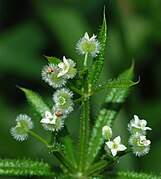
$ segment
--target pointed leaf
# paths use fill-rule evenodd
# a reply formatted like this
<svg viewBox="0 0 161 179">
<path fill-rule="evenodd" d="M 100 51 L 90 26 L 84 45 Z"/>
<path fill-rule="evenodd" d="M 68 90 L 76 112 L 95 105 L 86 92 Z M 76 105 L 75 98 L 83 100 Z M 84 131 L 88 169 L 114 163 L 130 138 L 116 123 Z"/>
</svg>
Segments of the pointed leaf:
<svg viewBox="0 0 161 179">
<path fill-rule="evenodd" d="M 120 109 L 121 109 L 126 100 L 126 99 L 129 94 L 129 88 L 114 88 L 110 89 L 108 94 L 107 95 L 104 103 L 103 103 L 101 108 L 98 114 L 95 124 L 91 133 L 91 139 L 89 144 L 88 157 L 88 163 L 90 166 L 98 154 L 104 142 L 104 140 L 102 136 L 102 127 L 106 125 L 111 126 L 112 126 Z M 132 64 L 131 68 L 122 73 L 119 77 L 120 78 L 124 78 L 129 79 L 129 80 L 133 78 L 133 66 Z"/>
<path fill-rule="evenodd" d="M 99 172 L 105 168 L 107 167 L 108 163 L 106 160 L 100 160 L 100 161 L 94 164 L 87 170 L 85 174 L 88 176 L 92 175 Z"/>
<path fill-rule="evenodd" d="M 139 83 L 139 81 L 135 82 L 132 81 L 128 79 L 117 78 L 119 79 L 110 80 L 107 84 L 103 85 L 99 85 L 95 88 L 95 92 L 97 92 L 107 88 L 128 88 Z"/>
<path fill-rule="evenodd" d="M 17 159 L 1 159 L 0 162 L 0 175 L 11 176 L 54 176 L 54 173 L 52 173 L 50 168 L 49 164 L 43 162 L 37 161 L 33 161 L 29 159 L 15 160 Z"/>
<path fill-rule="evenodd" d="M 117 174 L 111 177 L 110 175 L 110 178 L 125 179 L 161 179 L 161 175 L 158 175 L 145 173 L 140 172 L 142 173 L 130 172 L 118 172 Z"/>
<path fill-rule="evenodd" d="M 44 117 L 45 111 L 50 111 L 50 109 L 45 103 L 41 97 L 41 96 L 31 90 L 19 87 L 25 94 L 27 99 L 29 103 L 34 109 L 41 117 Z"/>
<path fill-rule="evenodd" d="M 76 169 L 77 165 L 76 160 L 74 147 L 73 142 L 70 136 L 69 135 L 64 137 L 63 137 L 61 141 L 65 148 L 65 156 Z"/>
<path fill-rule="evenodd" d="M 45 56 L 50 64 L 51 63 L 52 63 L 56 65 L 61 62 L 61 60 L 55 57 L 51 57 Z"/>
<path fill-rule="evenodd" d="M 104 63 L 105 54 L 106 38 L 106 33 L 107 29 L 106 22 L 105 12 L 104 14 L 103 23 L 99 34 L 98 39 L 101 45 L 101 49 L 99 55 L 95 58 L 93 60 L 92 66 L 89 73 L 89 82 L 91 86 L 91 90 L 93 87 L 96 83 L 99 77 L 103 67 Z"/>
</svg>

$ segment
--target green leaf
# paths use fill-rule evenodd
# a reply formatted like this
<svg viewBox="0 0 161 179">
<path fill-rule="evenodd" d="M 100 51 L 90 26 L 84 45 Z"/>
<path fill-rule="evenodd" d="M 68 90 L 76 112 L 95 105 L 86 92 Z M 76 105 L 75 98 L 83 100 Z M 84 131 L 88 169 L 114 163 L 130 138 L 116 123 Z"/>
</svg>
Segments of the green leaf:
<svg viewBox="0 0 161 179">
<path fill-rule="evenodd" d="M 97 92 L 107 88 L 128 88 L 139 83 L 139 81 L 135 82 L 132 81 L 128 79 L 124 79 L 118 78 L 119 79 L 110 80 L 107 84 L 103 85 L 100 85 L 96 86 L 96 87 L 94 91 L 95 92 Z"/>
<path fill-rule="evenodd" d="M 108 162 L 105 160 L 100 160 L 100 161 L 91 166 L 85 173 L 87 176 L 90 176 L 94 174 L 95 173 L 99 172 L 105 168 L 106 166 L 107 168 Z"/>
<path fill-rule="evenodd" d="M 93 87 L 96 83 L 99 77 L 102 70 L 104 63 L 105 53 L 106 47 L 105 49 L 106 45 L 106 33 L 107 29 L 106 22 L 105 12 L 104 14 L 103 23 L 99 34 L 98 39 L 101 45 L 101 49 L 99 54 L 95 59 L 94 57 L 93 61 L 89 74 L 89 82 L 91 86 L 91 90 Z"/>
<path fill-rule="evenodd" d="M 69 135 L 64 137 L 63 137 L 61 141 L 65 148 L 65 156 L 67 159 L 68 160 L 69 160 L 73 167 L 74 166 L 76 168 L 77 168 L 77 164 L 76 160 L 74 147 L 73 142 L 70 136 Z"/>
<path fill-rule="evenodd" d="M 0 162 L 0 175 L 11 176 L 54 176 L 54 173 L 52 172 L 51 171 L 49 164 L 43 162 L 37 161 L 33 161 L 29 159 L 15 160 L 17 159 L 1 159 Z"/>
<path fill-rule="evenodd" d="M 151 174 L 146 173 L 142 173 L 141 171 L 141 173 L 131 172 L 118 172 L 117 174 L 110 178 L 123 179 L 161 179 L 161 175 L 156 175 L 151 173 Z"/>
<path fill-rule="evenodd" d="M 98 154 L 104 142 L 104 140 L 102 136 L 102 127 L 106 125 L 111 126 L 112 126 L 120 109 L 121 109 L 126 100 L 126 99 L 129 94 L 130 89 L 128 88 L 111 88 L 113 89 L 109 89 L 109 91 L 103 104 L 99 112 L 91 133 L 91 135 L 88 152 L 88 165 L 90 166 L 93 162 Z M 131 80 L 133 77 L 133 67 L 134 65 L 132 64 L 131 68 L 122 73 L 119 77 L 120 78 L 125 78 Z"/>
<path fill-rule="evenodd" d="M 34 109 L 41 117 L 44 117 L 45 111 L 50 111 L 50 109 L 45 103 L 41 97 L 42 96 L 40 96 L 36 93 L 31 90 L 25 88 L 19 87 L 25 94 L 27 99 L 29 103 Z"/>
<path fill-rule="evenodd" d="M 45 56 L 50 64 L 51 63 L 52 63 L 56 65 L 61 62 L 61 60 L 55 57 L 51 57 Z"/>
</svg>

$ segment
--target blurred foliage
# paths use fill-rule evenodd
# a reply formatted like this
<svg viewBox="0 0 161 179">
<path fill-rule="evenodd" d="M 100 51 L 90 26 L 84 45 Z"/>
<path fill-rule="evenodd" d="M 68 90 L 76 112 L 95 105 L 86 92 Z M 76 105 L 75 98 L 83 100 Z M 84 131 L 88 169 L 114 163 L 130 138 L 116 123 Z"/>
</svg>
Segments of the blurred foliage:
<svg viewBox="0 0 161 179">
<path fill-rule="evenodd" d="M 114 127 L 118 134 L 126 136 L 126 124 L 132 118 L 133 114 L 137 114 L 148 121 L 148 125 L 153 128 L 149 137 L 152 141 L 152 145 L 150 153 L 142 158 L 135 158 L 131 156 L 123 158 L 116 167 L 122 169 L 127 170 L 160 172 L 161 158 L 160 126 L 161 124 L 161 85 L 160 81 L 161 71 L 161 9 L 161 0 L 132 0 L 134 1 L 122 0 L 115 1 L 111 0 L 76 0 L 64 0 L 60 1 L 56 0 L 26 0 L 22 1 L 18 0 L 0 0 L 0 80 L 1 84 L 0 91 L 0 112 L 1 116 L 0 135 L 0 152 L 1 158 L 15 158 L 30 157 L 34 159 L 42 158 L 52 164 L 55 164 L 55 160 L 53 160 L 42 145 L 31 138 L 23 143 L 16 142 L 10 135 L 10 127 L 14 125 L 14 119 L 20 113 L 26 113 L 34 117 L 36 123 L 38 124 L 39 119 L 28 106 L 24 94 L 14 86 L 19 85 L 37 91 L 51 104 L 52 100 L 50 99 L 53 91 L 50 87 L 41 80 L 41 70 L 46 61 L 43 55 L 54 56 L 60 58 L 64 55 L 77 61 L 79 67 L 82 63 L 82 58 L 75 53 L 75 44 L 84 33 L 88 31 L 90 35 L 97 32 L 97 28 L 101 23 L 104 5 L 106 10 L 108 26 L 107 57 L 100 81 L 103 82 L 115 77 L 122 71 L 131 65 L 132 59 L 135 59 L 136 80 L 140 77 L 140 82 L 137 86 L 133 88 L 131 97 L 126 105 L 117 118 L 122 118 L 117 121 Z M 75 136 L 78 129 L 77 127 L 79 123 L 77 114 L 73 113 L 67 121 L 67 125 L 73 136 Z M 95 95 L 92 100 L 93 104 L 92 117 L 94 118 L 100 106 L 100 103 L 104 97 L 106 90 Z M 39 124 L 35 130 L 39 131 L 43 135 L 45 135 Z"/>
</svg>

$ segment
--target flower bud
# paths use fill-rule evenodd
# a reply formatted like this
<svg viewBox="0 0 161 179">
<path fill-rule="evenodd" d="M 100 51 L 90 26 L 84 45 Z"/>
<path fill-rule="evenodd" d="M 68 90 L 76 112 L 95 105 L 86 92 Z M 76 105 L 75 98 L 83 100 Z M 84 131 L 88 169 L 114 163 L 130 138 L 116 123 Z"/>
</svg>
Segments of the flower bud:
<svg viewBox="0 0 161 179">
<path fill-rule="evenodd" d="M 10 133 L 11 131 L 11 136 L 12 134 L 13 138 L 19 141 L 23 141 L 27 139 L 28 138 L 28 134 L 29 130 L 33 128 L 33 122 L 32 122 L 30 117 L 28 115 L 24 114 L 21 114 L 17 116 L 16 121 L 16 126 L 11 128 Z"/>
<path fill-rule="evenodd" d="M 112 136 L 112 129 L 108 126 L 104 126 L 102 129 L 102 135 L 105 140 L 110 140 Z"/>
<path fill-rule="evenodd" d="M 80 39 L 76 45 L 76 49 L 78 52 L 79 53 L 83 55 L 87 53 L 88 53 L 93 57 L 99 56 L 98 55 L 100 52 L 101 45 L 100 44 L 96 38 L 96 35 L 93 34 L 93 35 L 90 39 L 88 34 L 87 31 L 81 39 Z"/>
</svg>

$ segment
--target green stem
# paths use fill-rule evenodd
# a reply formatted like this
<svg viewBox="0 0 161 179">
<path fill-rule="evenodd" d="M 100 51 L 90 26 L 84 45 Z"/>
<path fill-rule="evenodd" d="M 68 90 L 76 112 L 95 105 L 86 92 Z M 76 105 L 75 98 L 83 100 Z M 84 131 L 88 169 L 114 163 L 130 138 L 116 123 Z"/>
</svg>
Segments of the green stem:
<svg viewBox="0 0 161 179">
<path fill-rule="evenodd" d="M 79 153 L 80 157 L 79 166 L 79 171 L 82 172 L 84 171 L 86 165 L 87 153 L 88 142 L 89 134 L 89 101 L 87 98 L 86 100 L 82 102 L 82 115 L 80 127 L 80 154 Z"/>
<path fill-rule="evenodd" d="M 100 161 L 96 163 L 88 169 L 85 173 L 86 176 L 91 176 L 93 174 L 100 172 L 102 170 L 103 170 L 108 167 L 113 163 L 115 162 L 113 161 L 112 160 L 108 162 L 109 161 L 104 160 L 100 160 Z"/>
<path fill-rule="evenodd" d="M 69 88 L 73 91 L 82 96 L 83 95 L 82 91 L 75 87 L 72 83 L 68 82 L 69 84 Z"/>
<path fill-rule="evenodd" d="M 47 141 L 43 138 L 35 133 L 36 132 L 30 131 L 28 133 L 35 138 L 47 146 L 48 146 L 48 141 Z"/>
<path fill-rule="evenodd" d="M 75 100 L 74 99 L 74 103 L 78 103 L 82 101 L 84 98 L 85 97 L 80 97 L 82 98 L 79 98 Z"/>
<path fill-rule="evenodd" d="M 55 152 L 53 153 L 55 156 L 66 169 L 72 173 L 75 173 L 75 169 L 70 163 L 64 156 L 60 151 Z"/>
<path fill-rule="evenodd" d="M 84 67 L 86 70 L 87 66 L 87 62 L 88 56 L 88 52 L 85 53 L 84 63 Z"/>
</svg>

